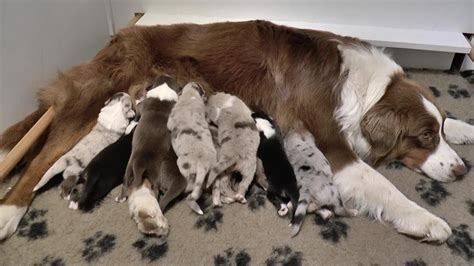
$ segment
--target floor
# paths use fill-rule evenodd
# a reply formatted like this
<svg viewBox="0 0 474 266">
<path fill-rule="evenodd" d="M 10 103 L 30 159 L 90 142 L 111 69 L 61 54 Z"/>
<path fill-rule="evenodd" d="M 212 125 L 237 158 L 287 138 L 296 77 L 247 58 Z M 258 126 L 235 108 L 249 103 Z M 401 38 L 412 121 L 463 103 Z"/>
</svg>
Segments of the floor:
<svg viewBox="0 0 474 266">
<path fill-rule="evenodd" d="M 439 183 L 408 170 L 396 162 L 378 169 L 386 176 L 409 198 L 435 214 L 447 220 L 454 230 L 454 236 L 444 245 L 429 245 L 399 234 L 390 227 L 365 217 L 349 218 L 336 218 L 324 223 L 311 214 L 307 216 L 300 234 L 295 238 L 290 238 L 289 220 L 279 218 L 261 190 L 253 188 L 247 205 L 234 204 L 218 210 L 208 209 L 203 217 L 196 216 L 182 201 L 165 213 L 171 225 L 171 231 L 166 244 L 155 238 L 145 237 L 138 232 L 134 223 L 129 217 L 126 204 L 117 204 L 112 199 L 119 193 L 117 188 L 94 212 L 85 214 L 67 209 L 66 201 L 61 200 L 57 189 L 52 189 L 37 197 L 15 235 L 0 245 L 0 265 L 74 265 L 89 264 L 114 265 L 158 263 L 165 265 L 260 265 L 378 265 L 466 265 L 474 263 L 474 170 L 461 180 L 453 183 Z M 411 70 L 407 73 L 414 79 L 430 87 L 442 105 L 453 117 L 474 123 L 474 85 L 459 75 L 439 71 Z M 465 160 L 474 162 L 474 146 L 455 146 L 454 148 Z M 0 193 L 5 192 L 10 183 L 0 185 Z M 209 199 L 202 202 L 205 206 L 209 205 Z"/>
</svg>

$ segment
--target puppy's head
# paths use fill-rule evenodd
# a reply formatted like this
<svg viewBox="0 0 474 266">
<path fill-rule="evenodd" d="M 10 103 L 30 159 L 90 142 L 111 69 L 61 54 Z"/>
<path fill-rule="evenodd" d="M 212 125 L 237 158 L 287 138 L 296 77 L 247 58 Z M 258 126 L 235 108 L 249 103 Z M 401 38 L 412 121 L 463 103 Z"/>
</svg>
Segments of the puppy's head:
<svg viewBox="0 0 474 266">
<path fill-rule="evenodd" d="M 376 162 L 396 159 L 402 161 L 407 167 L 419 172 L 423 172 L 430 177 L 443 182 L 452 181 L 466 173 L 467 169 L 460 157 L 449 146 L 444 139 L 443 125 L 446 117 L 444 112 L 439 107 L 428 89 L 413 82 L 402 76 L 396 76 L 386 89 L 386 93 L 379 102 L 364 115 L 361 125 L 363 134 L 371 146 L 371 158 Z"/>
<path fill-rule="evenodd" d="M 146 89 L 146 98 L 156 98 L 162 101 L 176 101 L 178 97 L 178 92 L 180 91 L 180 87 L 174 79 L 168 76 L 159 76 L 153 84 Z"/>
<path fill-rule="evenodd" d="M 203 99 L 203 101 L 207 101 L 206 94 L 205 96 L 205 91 L 201 84 L 200 84 L 196 82 L 190 82 L 186 84 L 183 89 L 179 91 L 179 95 L 188 94 L 188 95 L 192 95 L 196 97 L 199 97 Z"/>
<path fill-rule="evenodd" d="M 124 132 L 130 121 L 136 115 L 133 109 L 132 100 L 128 94 L 121 92 L 115 94 L 105 102 L 105 106 L 101 110 L 99 116 L 98 121 L 107 128 L 111 130 L 117 131 Z"/>
<path fill-rule="evenodd" d="M 268 139 L 274 136 L 276 132 L 276 130 L 274 122 L 272 118 L 266 114 L 262 112 L 254 112 L 253 114 L 252 112 L 252 117 L 255 121 L 257 129 L 260 132 Z"/>
</svg>

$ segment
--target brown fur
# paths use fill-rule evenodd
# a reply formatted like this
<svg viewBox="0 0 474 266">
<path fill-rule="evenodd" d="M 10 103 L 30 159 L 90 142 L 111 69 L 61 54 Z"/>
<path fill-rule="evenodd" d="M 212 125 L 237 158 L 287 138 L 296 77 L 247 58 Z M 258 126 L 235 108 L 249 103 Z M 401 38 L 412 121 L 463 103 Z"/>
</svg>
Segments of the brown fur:
<svg viewBox="0 0 474 266">
<path fill-rule="evenodd" d="M 258 106 L 276 120 L 284 132 L 291 128 L 296 129 L 305 127 L 314 135 L 318 146 L 327 157 L 335 173 L 357 158 L 340 131 L 333 114 L 340 101 L 340 91 L 346 75 L 340 75 L 342 59 L 337 48 L 338 43 L 352 43 L 363 46 L 369 46 L 358 40 L 325 32 L 295 29 L 276 25 L 264 21 L 234 22 L 203 25 L 185 24 L 168 26 L 132 27 L 122 30 L 89 62 L 73 68 L 62 74 L 47 87 L 42 89 L 39 94 L 40 106 L 54 106 L 57 114 L 51 126 L 42 150 L 31 162 L 18 184 L 8 193 L 3 202 L 27 207 L 33 197 L 31 190 L 42 175 L 54 161 L 67 151 L 90 130 L 104 101 L 116 92 L 144 88 L 153 82 L 153 77 L 165 73 L 177 78 L 181 86 L 191 80 L 202 84 L 204 88 L 233 94 L 240 98 L 249 106 Z M 9 134 L 2 135 L 0 148 L 7 148 L 18 141 L 20 135 L 24 134 L 24 128 L 30 127 L 34 119 L 28 118 L 8 130 Z M 372 132 L 372 141 L 377 142 L 377 132 Z M 389 145 L 381 150 L 382 155 L 394 145 Z"/>
</svg>

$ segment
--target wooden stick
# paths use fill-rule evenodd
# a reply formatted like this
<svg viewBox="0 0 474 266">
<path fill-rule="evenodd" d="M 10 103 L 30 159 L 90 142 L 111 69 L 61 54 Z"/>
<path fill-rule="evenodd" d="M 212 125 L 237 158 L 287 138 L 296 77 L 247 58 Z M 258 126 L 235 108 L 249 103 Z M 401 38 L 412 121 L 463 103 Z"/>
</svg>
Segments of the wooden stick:
<svg viewBox="0 0 474 266">
<path fill-rule="evenodd" d="M 7 155 L 4 160 L 0 164 L 0 180 L 3 180 L 17 164 L 24 156 L 31 147 L 45 131 L 52 121 L 55 115 L 54 109 L 51 106 L 36 123 L 14 147 Z"/>
<path fill-rule="evenodd" d="M 128 27 L 135 26 L 135 25 L 138 21 L 144 14 L 145 13 L 135 13 L 133 18 L 127 23 L 126 27 Z"/>
</svg>

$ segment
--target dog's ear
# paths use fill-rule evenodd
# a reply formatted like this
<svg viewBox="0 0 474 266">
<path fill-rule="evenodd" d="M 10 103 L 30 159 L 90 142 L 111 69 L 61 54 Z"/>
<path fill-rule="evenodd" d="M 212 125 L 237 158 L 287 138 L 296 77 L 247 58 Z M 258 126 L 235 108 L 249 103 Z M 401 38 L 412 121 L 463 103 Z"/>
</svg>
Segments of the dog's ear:
<svg viewBox="0 0 474 266">
<path fill-rule="evenodd" d="M 364 115 L 361 124 L 362 133 L 369 143 L 375 160 L 382 159 L 390 153 L 402 139 L 404 131 L 404 119 L 400 116 L 402 115 L 391 108 L 382 106 L 375 106 Z"/>
</svg>

